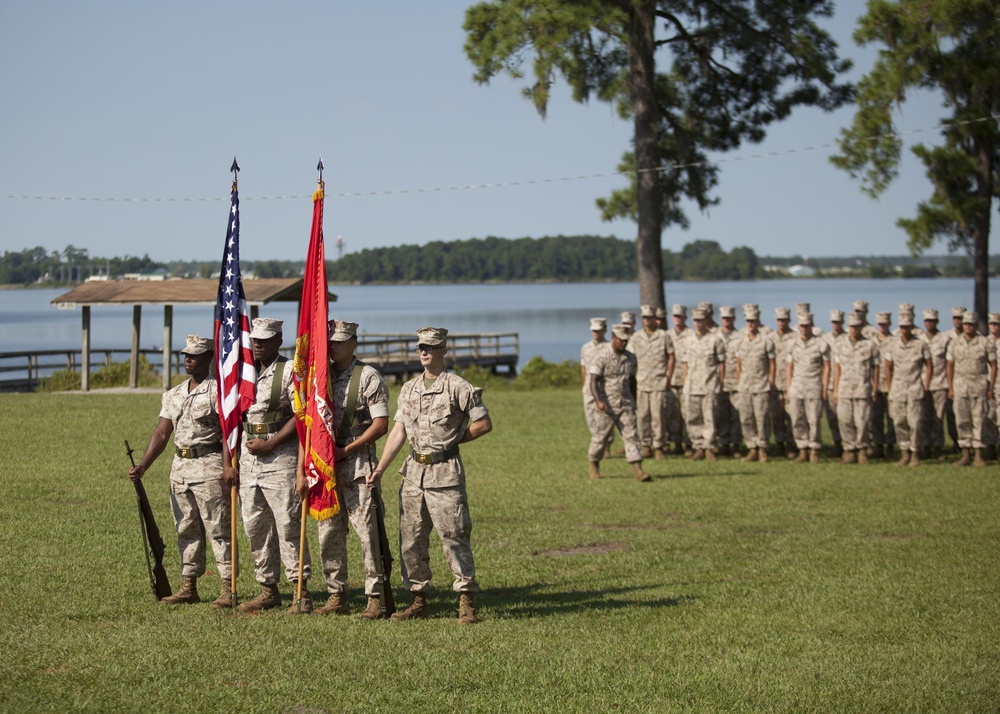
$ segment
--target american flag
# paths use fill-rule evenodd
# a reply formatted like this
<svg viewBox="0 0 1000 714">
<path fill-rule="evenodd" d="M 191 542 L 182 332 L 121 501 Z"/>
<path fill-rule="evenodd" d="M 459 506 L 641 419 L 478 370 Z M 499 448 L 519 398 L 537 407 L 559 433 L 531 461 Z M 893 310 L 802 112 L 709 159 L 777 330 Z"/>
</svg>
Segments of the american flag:
<svg viewBox="0 0 1000 714">
<path fill-rule="evenodd" d="M 220 274 L 217 302 L 215 312 L 215 347 L 219 392 L 220 420 L 228 454 L 234 454 L 241 437 L 243 415 L 255 402 L 256 376 L 249 335 L 250 321 L 241 278 L 239 259 L 239 228 L 240 224 L 238 191 L 234 183 L 231 195 L 231 208 Z"/>
</svg>

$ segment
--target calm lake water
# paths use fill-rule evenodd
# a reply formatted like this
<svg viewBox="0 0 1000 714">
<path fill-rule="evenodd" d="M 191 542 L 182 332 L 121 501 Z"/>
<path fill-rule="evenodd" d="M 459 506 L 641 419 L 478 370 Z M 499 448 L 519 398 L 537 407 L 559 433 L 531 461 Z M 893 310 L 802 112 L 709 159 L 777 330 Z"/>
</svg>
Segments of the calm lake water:
<svg viewBox="0 0 1000 714">
<path fill-rule="evenodd" d="M 331 286 L 339 301 L 331 305 L 332 316 L 360 323 L 362 333 L 409 333 L 425 325 L 443 326 L 454 332 L 519 332 L 521 366 L 537 354 L 552 362 L 578 358 L 580 346 L 589 338 L 588 318 L 601 315 L 614 324 L 623 310 L 638 312 L 638 287 L 636 283 L 582 284 L 523 284 L 420 286 Z M 681 303 L 690 306 L 702 301 L 738 306 L 751 301 L 760 305 L 765 323 L 773 325 L 774 308 L 810 301 L 818 326 L 828 328 L 828 310 L 835 308 L 850 310 L 853 299 L 868 299 L 873 320 L 874 311 L 891 311 L 895 317 L 900 303 L 914 303 L 918 311 L 933 307 L 942 312 L 942 328 L 950 327 L 950 308 L 955 305 L 971 306 L 973 285 L 970 279 L 936 279 L 900 280 L 782 280 L 751 282 L 666 283 L 667 304 Z M 81 309 L 58 310 L 49 303 L 66 289 L 0 290 L 0 351 L 78 349 L 81 344 Z M 91 313 L 93 349 L 128 348 L 131 338 L 131 307 L 95 307 Z M 187 333 L 211 335 L 214 310 L 210 306 L 174 307 L 173 349 L 180 349 Z M 149 306 L 142 311 L 141 347 L 160 348 L 163 336 L 163 309 Z M 295 303 L 278 303 L 262 307 L 260 315 L 286 320 L 286 344 L 292 344 L 297 316 Z M 998 281 L 991 280 L 991 294 L 996 294 Z"/>
</svg>

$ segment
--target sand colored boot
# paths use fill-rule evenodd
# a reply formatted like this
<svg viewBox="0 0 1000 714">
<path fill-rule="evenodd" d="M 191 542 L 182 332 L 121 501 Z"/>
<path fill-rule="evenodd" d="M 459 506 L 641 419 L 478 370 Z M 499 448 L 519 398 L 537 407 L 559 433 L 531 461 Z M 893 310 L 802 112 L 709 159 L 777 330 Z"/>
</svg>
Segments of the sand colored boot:
<svg viewBox="0 0 1000 714">
<path fill-rule="evenodd" d="M 758 459 L 760 463 L 766 463 L 769 459 L 766 447 L 760 447 L 757 449 L 758 455 Z"/>
<path fill-rule="evenodd" d="M 388 615 L 382 612 L 380 598 L 377 596 L 373 596 L 369 595 L 366 608 L 359 614 L 359 619 L 367 621 L 365 620 L 387 619 Z"/>
<path fill-rule="evenodd" d="M 910 451 L 902 451 L 900 459 L 896 463 L 897 466 L 905 466 L 909 463 L 910 457 Z"/>
<path fill-rule="evenodd" d="M 404 621 L 415 619 L 426 619 L 429 615 L 429 611 L 425 595 L 421 593 L 414 593 L 414 598 L 412 604 L 403 611 L 398 611 L 392 615 L 390 619 L 395 622 Z"/>
<path fill-rule="evenodd" d="M 319 615 L 342 614 L 349 614 L 349 605 L 345 593 L 338 592 L 336 593 L 331 593 L 325 604 L 322 606 L 313 610 L 313 614 Z"/>
<path fill-rule="evenodd" d="M 648 445 L 644 445 L 641 449 L 641 454 L 643 458 L 652 458 L 653 454 L 652 448 Z"/>
<path fill-rule="evenodd" d="M 200 602 L 200 598 L 196 588 L 197 577 L 183 577 L 181 589 L 177 592 L 160 600 L 162 604 L 172 605 L 183 604 L 196 604 Z"/>
<path fill-rule="evenodd" d="M 986 462 L 983 456 L 983 448 L 974 448 L 974 456 L 971 464 L 975 467 L 986 467 Z"/>
<path fill-rule="evenodd" d="M 263 610 L 272 609 L 279 606 L 281 602 L 280 594 L 277 584 L 262 584 L 260 592 L 254 599 L 243 603 L 239 605 L 238 611 L 247 614 L 254 614 Z"/>
<path fill-rule="evenodd" d="M 857 455 L 857 461 L 859 464 L 866 465 L 869 463 L 869 457 L 868 453 L 866 449 L 859 449 Z"/>
<path fill-rule="evenodd" d="M 691 454 L 690 460 L 695 461 L 700 461 L 706 458 L 705 449 L 697 449 Z"/>
<path fill-rule="evenodd" d="M 636 481 L 643 482 L 647 482 L 652 480 L 651 475 L 643 470 L 642 467 L 641 462 L 636 462 L 632 464 L 633 473 L 633 477 Z"/>
<path fill-rule="evenodd" d="M 810 449 L 809 462 L 812 464 L 816 464 L 820 463 L 819 449 Z"/>
<path fill-rule="evenodd" d="M 660 461 L 666 459 L 666 454 L 662 448 L 658 448 L 654 450 L 654 456 L 655 460 Z"/>
<path fill-rule="evenodd" d="M 716 462 L 716 454 L 714 448 L 710 448 L 705 450 L 705 460 L 711 462 Z"/>
<path fill-rule="evenodd" d="M 911 452 L 911 455 L 908 464 L 909 467 L 917 467 L 921 465 L 921 461 L 918 455 L 918 451 L 915 450 Z"/>
<path fill-rule="evenodd" d="M 858 462 L 858 458 L 856 453 L 852 450 L 845 450 L 840 460 L 840 464 L 854 464 Z"/>
<path fill-rule="evenodd" d="M 289 615 L 306 614 L 312 613 L 313 609 L 313 603 L 308 588 L 308 581 L 302 583 L 302 596 L 301 601 L 295 600 L 287 612 Z M 293 598 L 296 598 L 298 594 L 298 581 L 292 581 L 292 588 Z"/>
<path fill-rule="evenodd" d="M 460 593 L 458 623 L 461 624 L 474 624 L 479 621 L 477 617 L 473 593 Z"/>
<path fill-rule="evenodd" d="M 595 480 L 600 478 L 599 462 L 590 462 L 589 473 L 589 478 Z"/>
<path fill-rule="evenodd" d="M 970 449 L 963 447 L 961 450 L 961 458 L 953 463 L 954 465 L 961 466 L 966 466 L 970 465 L 971 461 Z"/>
<path fill-rule="evenodd" d="M 808 451 L 810 450 L 803 448 L 798 450 L 798 455 L 794 458 L 792 462 L 800 464 L 807 462 L 809 456 Z"/>
<path fill-rule="evenodd" d="M 221 580 L 219 597 L 210 604 L 214 608 L 222 609 L 233 608 L 233 600 L 231 590 L 231 581 L 228 577 Z"/>
<path fill-rule="evenodd" d="M 750 448 L 746 456 L 742 457 L 741 462 L 754 462 L 759 461 L 759 449 L 755 448 Z"/>
</svg>

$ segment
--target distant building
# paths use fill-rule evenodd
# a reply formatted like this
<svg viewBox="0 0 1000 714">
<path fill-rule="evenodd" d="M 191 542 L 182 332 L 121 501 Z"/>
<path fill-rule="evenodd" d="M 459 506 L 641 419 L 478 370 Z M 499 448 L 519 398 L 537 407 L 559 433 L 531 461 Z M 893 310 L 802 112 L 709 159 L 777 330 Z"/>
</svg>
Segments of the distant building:
<svg viewBox="0 0 1000 714">
<path fill-rule="evenodd" d="M 787 268 L 787 273 L 793 277 L 813 277 L 815 274 L 815 270 L 811 267 L 803 265 L 795 265 Z"/>
</svg>

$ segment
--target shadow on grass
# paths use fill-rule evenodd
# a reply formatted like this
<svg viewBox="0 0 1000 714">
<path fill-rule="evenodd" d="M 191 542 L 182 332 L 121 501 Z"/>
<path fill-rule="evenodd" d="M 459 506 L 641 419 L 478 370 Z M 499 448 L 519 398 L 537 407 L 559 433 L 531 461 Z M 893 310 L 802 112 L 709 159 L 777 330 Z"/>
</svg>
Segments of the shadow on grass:
<svg viewBox="0 0 1000 714">
<path fill-rule="evenodd" d="M 476 597 L 477 606 L 490 608 L 492 617 L 503 618 L 529 618 L 597 611 L 606 612 L 636 608 L 656 609 L 668 607 L 675 607 L 697 599 L 693 596 L 685 596 L 651 599 L 642 599 L 641 592 L 662 587 L 657 585 L 604 588 L 592 590 L 556 590 L 546 583 L 503 588 L 491 588 Z M 428 596 L 432 617 L 451 617 L 453 611 L 457 613 L 458 594 L 439 592 Z"/>
</svg>

